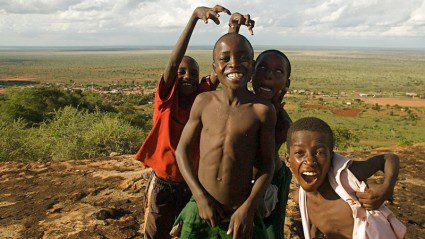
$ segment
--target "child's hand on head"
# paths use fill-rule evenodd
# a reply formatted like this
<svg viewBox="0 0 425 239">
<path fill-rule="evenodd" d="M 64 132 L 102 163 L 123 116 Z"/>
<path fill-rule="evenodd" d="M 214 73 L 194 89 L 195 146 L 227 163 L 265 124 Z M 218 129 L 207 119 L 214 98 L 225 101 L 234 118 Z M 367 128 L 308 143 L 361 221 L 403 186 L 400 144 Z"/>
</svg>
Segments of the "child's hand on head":
<svg viewBox="0 0 425 239">
<path fill-rule="evenodd" d="M 220 24 L 219 17 L 220 16 L 219 14 L 220 12 L 224 12 L 230 15 L 231 13 L 229 10 L 219 5 L 216 5 L 216 6 L 212 8 L 204 7 L 200 7 L 196 8 L 194 12 L 195 16 L 199 19 L 201 19 L 206 23 L 208 23 L 208 19 L 210 19 L 214 21 L 217 25 Z"/>
<path fill-rule="evenodd" d="M 255 24 L 255 21 L 251 19 L 249 14 L 245 15 L 243 15 L 239 13 L 233 13 L 230 18 L 229 22 L 229 26 L 232 28 L 241 27 L 239 26 L 244 25 L 248 27 L 248 31 L 249 31 L 252 36 L 253 34 L 253 30 L 252 30 Z"/>
<path fill-rule="evenodd" d="M 358 197 L 359 201 L 365 209 L 370 210 L 376 210 L 388 199 L 390 199 L 392 190 L 390 190 L 384 185 L 368 185 L 368 188 L 366 188 L 365 192 L 356 192 L 356 196 Z"/>
</svg>

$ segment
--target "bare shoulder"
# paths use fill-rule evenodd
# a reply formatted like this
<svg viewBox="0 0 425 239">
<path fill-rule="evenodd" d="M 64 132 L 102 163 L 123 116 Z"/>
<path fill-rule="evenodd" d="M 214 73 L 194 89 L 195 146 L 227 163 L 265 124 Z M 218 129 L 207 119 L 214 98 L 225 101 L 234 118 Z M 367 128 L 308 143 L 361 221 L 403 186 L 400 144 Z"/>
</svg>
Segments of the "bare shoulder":
<svg viewBox="0 0 425 239">
<path fill-rule="evenodd" d="M 274 122 L 276 121 L 276 112 L 271 102 L 260 98 L 258 98 L 254 101 L 253 105 L 254 109 L 257 113 L 261 120 L 267 121 L 271 121 L 270 120 Z"/>
<path fill-rule="evenodd" d="M 204 92 L 199 94 L 196 98 L 193 106 L 195 106 L 199 104 L 205 105 L 207 104 L 217 97 L 215 91 L 207 91 L 209 92 Z"/>
</svg>

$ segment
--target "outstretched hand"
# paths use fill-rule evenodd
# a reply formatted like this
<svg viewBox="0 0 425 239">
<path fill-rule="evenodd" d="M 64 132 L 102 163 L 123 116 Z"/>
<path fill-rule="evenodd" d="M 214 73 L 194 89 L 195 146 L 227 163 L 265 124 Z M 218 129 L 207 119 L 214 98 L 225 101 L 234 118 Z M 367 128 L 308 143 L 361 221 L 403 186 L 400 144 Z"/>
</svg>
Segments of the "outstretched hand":
<svg viewBox="0 0 425 239">
<path fill-rule="evenodd" d="M 359 201 L 364 208 L 368 210 L 377 210 L 389 197 L 390 196 L 388 192 L 389 190 L 383 185 L 368 185 L 368 188 L 364 191 L 366 192 L 356 192 L 356 196 L 358 197 Z"/>
<path fill-rule="evenodd" d="M 239 13 L 233 13 L 230 18 L 229 23 L 229 27 L 233 28 L 237 28 L 241 26 L 242 25 L 244 25 L 248 27 L 248 30 L 251 35 L 253 35 L 253 31 L 252 29 L 254 28 L 255 22 L 256 21 L 252 20 L 249 14 L 243 15 Z"/>
<path fill-rule="evenodd" d="M 214 21 L 217 25 L 220 24 L 219 17 L 220 16 L 219 14 L 220 12 L 224 12 L 230 15 L 231 13 L 230 11 L 222 6 L 218 5 L 216 5 L 216 6 L 212 8 L 204 7 L 200 7 L 196 8 L 194 12 L 195 16 L 199 19 L 201 19 L 206 23 L 208 23 L 208 19 L 210 19 Z"/>
</svg>

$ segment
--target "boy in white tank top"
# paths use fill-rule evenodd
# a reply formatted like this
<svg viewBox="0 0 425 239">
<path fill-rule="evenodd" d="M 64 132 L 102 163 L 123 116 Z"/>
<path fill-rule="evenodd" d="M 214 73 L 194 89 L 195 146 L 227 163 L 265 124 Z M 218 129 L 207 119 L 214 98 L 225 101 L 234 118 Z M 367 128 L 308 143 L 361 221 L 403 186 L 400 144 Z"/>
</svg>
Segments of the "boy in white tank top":
<svg viewBox="0 0 425 239">
<path fill-rule="evenodd" d="M 365 161 L 352 161 L 333 152 L 334 142 L 332 130 L 325 122 L 317 118 L 311 117 L 300 119 L 292 125 L 288 132 L 287 146 L 288 152 L 285 156 L 286 162 L 289 166 L 293 174 L 300 184 L 299 202 L 305 239 L 315 238 L 318 230 L 330 238 L 380 239 L 379 238 L 397 239 L 405 237 L 406 227 L 399 221 L 395 217 L 389 209 L 381 204 L 391 196 L 398 175 L 399 161 L 397 155 L 381 155 L 373 157 Z M 383 184 L 368 189 L 364 181 L 378 171 L 384 171 L 384 180 Z"/>
</svg>

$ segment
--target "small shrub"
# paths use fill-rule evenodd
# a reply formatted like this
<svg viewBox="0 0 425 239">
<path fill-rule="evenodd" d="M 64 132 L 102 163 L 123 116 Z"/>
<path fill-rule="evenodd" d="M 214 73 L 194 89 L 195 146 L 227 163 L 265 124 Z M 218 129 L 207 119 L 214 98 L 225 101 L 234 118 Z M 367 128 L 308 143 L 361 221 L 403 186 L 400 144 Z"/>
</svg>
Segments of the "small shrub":
<svg viewBox="0 0 425 239">
<path fill-rule="evenodd" d="M 335 141 L 335 147 L 340 150 L 344 150 L 354 145 L 354 143 L 360 142 L 358 136 L 348 129 L 340 127 L 334 127 L 333 130 Z"/>
</svg>

